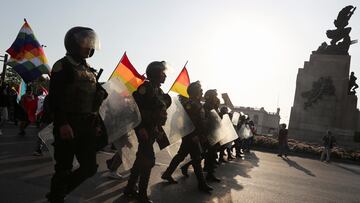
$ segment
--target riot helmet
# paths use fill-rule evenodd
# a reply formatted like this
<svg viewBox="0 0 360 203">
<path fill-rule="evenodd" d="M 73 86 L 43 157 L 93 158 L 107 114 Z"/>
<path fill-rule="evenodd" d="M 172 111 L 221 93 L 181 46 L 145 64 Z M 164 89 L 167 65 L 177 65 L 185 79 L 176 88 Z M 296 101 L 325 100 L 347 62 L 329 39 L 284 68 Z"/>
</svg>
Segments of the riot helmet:
<svg viewBox="0 0 360 203">
<path fill-rule="evenodd" d="M 229 111 L 228 107 L 224 106 L 220 108 L 220 112 L 223 114 L 228 114 L 229 112 Z"/>
<path fill-rule="evenodd" d="M 211 90 L 207 90 L 204 95 L 205 100 L 210 100 L 216 98 L 217 98 L 217 90 L 215 89 L 209 89 Z"/>
<path fill-rule="evenodd" d="M 166 69 L 166 62 L 164 61 L 153 61 L 147 66 L 146 73 L 148 79 L 154 81 L 156 81 L 162 83 L 165 81 L 166 75 L 164 72 Z"/>
<path fill-rule="evenodd" d="M 188 92 L 189 97 L 199 97 L 197 98 L 201 99 L 203 92 L 202 94 L 202 90 L 201 86 L 200 81 L 198 81 L 190 83 L 187 89 L 187 94 Z"/>
<path fill-rule="evenodd" d="M 67 51 L 68 54 L 78 56 L 85 58 L 90 57 L 94 54 L 95 49 L 98 50 L 100 49 L 100 43 L 97 35 L 93 29 L 86 27 L 82 27 L 78 26 L 72 28 L 66 33 L 64 41 L 65 47 Z M 86 49 L 90 49 L 90 54 L 86 57 L 82 57 L 80 51 L 85 48 Z"/>
</svg>

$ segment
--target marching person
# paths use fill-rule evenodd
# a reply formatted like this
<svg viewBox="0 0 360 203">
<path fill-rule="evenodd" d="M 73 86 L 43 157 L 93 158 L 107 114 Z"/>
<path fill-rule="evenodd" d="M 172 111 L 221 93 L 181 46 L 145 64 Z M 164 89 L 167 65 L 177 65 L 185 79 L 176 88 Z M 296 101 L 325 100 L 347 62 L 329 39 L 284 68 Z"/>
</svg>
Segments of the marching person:
<svg viewBox="0 0 360 203">
<path fill-rule="evenodd" d="M 190 84 L 187 89 L 187 92 L 189 96 L 188 100 L 183 102 L 184 107 L 195 127 L 195 130 L 191 133 L 182 138 L 182 142 L 180 147 L 177 153 L 171 161 L 168 167 L 161 177 L 161 178 L 170 182 L 171 183 L 177 183 L 171 176 L 180 163 L 185 159 L 188 154 L 190 154 L 192 160 L 191 163 L 193 165 L 194 171 L 198 181 L 198 187 L 200 191 L 209 192 L 214 189 L 206 183 L 201 165 L 201 150 L 200 141 L 204 139 L 206 131 L 205 112 L 200 102 L 202 97 L 202 91 L 200 82 L 197 81 Z M 187 177 L 187 169 L 182 173 Z"/>
<path fill-rule="evenodd" d="M 55 173 L 52 178 L 50 191 L 46 196 L 50 202 L 64 202 L 64 197 L 78 186 L 84 181 L 95 174 L 98 166 L 96 160 L 96 137 L 99 133 L 98 122 L 98 112 L 100 105 L 107 95 L 106 91 L 97 83 L 95 70 L 90 67 L 86 60 L 94 54 L 95 50 L 99 48 L 99 43 L 97 35 L 93 29 L 85 27 L 72 27 L 66 34 L 64 42 L 67 53 L 66 56 L 57 61 L 52 68 L 49 93 L 49 104 L 54 117 L 54 127 L 53 132 L 55 141 L 54 142 Z M 74 157 L 75 155 L 80 165 L 76 170 L 72 170 Z"/>
<path fill-rule="evenodd" d="M 139 195 L 139 201 L 148 203 L 152 202 L 147 195 L 147 189 L 152 168 L 155 164 L 155 156 L 153 146 L 154 142 L 162 136 L 165 136 L 161 126 L 165 125 L 167 117 L 166 110 L 171 104 L 171 99 L 169 95 L 164 93 L 160 87 L 165 82 L 166 76 L 165 72 L 166 68 L 166 63 L 163 61 L 154 61 L 148 65 L 146 70 L 147 80 L 141 85 L 138 88 L 133 94 L 135 100 L 139 108 L 142 120 L 140 124 L 135 129 L 136 135 L 139 143 L 135 161 L 133 165 L 128 183 L 124 191 L 124 194 L 129 197 Z M 137 194 L 135 187 L 139 179 L 139 190 Z"/>
</svg>

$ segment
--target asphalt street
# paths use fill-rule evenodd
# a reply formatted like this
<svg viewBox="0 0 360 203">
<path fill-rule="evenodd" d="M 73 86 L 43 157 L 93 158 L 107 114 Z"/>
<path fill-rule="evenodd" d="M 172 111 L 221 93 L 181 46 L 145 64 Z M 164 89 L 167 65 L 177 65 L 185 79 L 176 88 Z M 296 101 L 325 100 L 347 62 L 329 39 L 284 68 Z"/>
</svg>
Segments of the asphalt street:
<svg viewBox="0 0 360 203">
<path fill-rule="evenodd" d="M 183 177 L 179 169 L 172 175 L 179 183 L 171 185 L 161 180 L 160 176 L 172 158 L 167 151 L 162 151 L 157 154 L 156 165 L 153 169 L 149 189 L 150 198 L 155 202 L 173 203 L 222 202 L 329 202 L 360 202 L 360 166 L 335 162 L 323 163 L 318 160 L 293 156 L 286 158 L 281 158 L 271 153 L 253 151 L 245 156 L 244 160 L 238 159 L 228 163 L 222 164 L 217 168 L 216 174 L 222 179 L 222 183 L 210 183 L 215 189 L 210 195 L 198 192 L 195 176 L 190 169 L 190 178 Z M 46 202 L 44 195 L 49 191 L 50 179 L 53 173 L 53 161 L 46 151 L 43 156 L 32 156 L 36 143 L 37 130 L 35 126 L 30 126 L 27 130 L 27 134 L 23 137 L 17 135 L 18 129 L 13 125 L 7 124 L 3 130 L 4 134 L 0 138 L 0 203 L 9 203 Z M 98 157 L 99 169 L 97 174 L 85 182 L 67 197 L 66 202 L 72 203 L 79 202 L 113 202 L 117 203 L 124 202 L 135 202 L 137 201 L 125 198 L 122 193 L 128 179 L 118 180 L 112 180 L 107 178 L 108 171 L 104 161 L 112 156 L 112 152 L 99 152 Z M 122 171 L 123 175 L 128 175 L 128 171 Z"/>
</svg>

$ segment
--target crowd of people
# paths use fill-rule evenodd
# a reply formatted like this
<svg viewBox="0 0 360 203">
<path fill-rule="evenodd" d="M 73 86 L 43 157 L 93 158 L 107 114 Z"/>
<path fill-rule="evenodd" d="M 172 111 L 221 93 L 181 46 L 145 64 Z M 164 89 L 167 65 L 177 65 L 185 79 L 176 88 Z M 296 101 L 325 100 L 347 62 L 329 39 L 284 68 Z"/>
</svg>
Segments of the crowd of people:
<svg viewBox="0 0 360 203">
<path fill-rule="evenodd" d="M 0 105 L 1 119 L 1 128 L 4 121 L 8 119 L 8 108 L 14 109 L 14 120 L 19 120 L 19 135 L 25 136 L 25 129 L 29 124 L 39 122 L 39 127 L 42 128 L 53 121 L 55 172 L 51 180 L 50 192 L 45 195 L 50 202 L 64 202 L 64 198 L 79 185 L 97 172 L 96 154 L 99 149 L 97 139 L 107 134 L 98 112 L 101 104 L 107 96 L 106 90 L 99 84 L 96 70 L 91 68 L 85 60 L 93 55 L 98 46 L 98 39 L 96 33 L 91 28 L 83 27 L 75 27 L 66 32 L 65 41 L 66 55 L 55 63 L 52 69 L 50 82 L 49 95 L 45 96 L 42 92 L 35 97 L 30 86 L 17 104 L 15 91 L 7 86 L 1 86 L 1 101 Z M 233 119 L 235 112 L 229 112 L 229 108 L 220 104 L 216 89 L 207 90 L 204 94 L 200 81 L 190 83 L 187 88 L 188 98 L 181 96 L 179 99 L 195 128 L 190 134 L 183 136 L 180 148 L 160 178 L 173 184 L 178 183 L 171 175 L 189 154 L 191 160 L 181 166 L 181 173 L 188 178 L 188 168 L 192 166 L 197 179 L 199 191 L 209 193 L 213 190 L 212 183 L 218 183 L 222 181 L 215 173 L 220 163 L 231 161 L 238 158 L 243 159 L 245 153 L 249 153 L 256 133 L 256 127 L 249 116 L 239 112 L 238 119 Z M 166 135 L 163 129 L 167 119 L 167 110 L 172 102 L 171 97 L 162 91 L 161 86 L 166 80 L 166 63 L 162 61 L 154 61 L 149 64 L 146 69 L 147 80 L 132 94 L 141 113 L 141 123 L 134 129 L 138 142 L 138 148 L 136 158 L 130 171 L 130 176 L 124 191 L 124 195 L 131 198 L 135 197 L 141 202 L 153 202 L 149 199 L 147 190 L 152 169 L 155 163 L 154 143 Z M 217 125 L 214 113 L 221 118 L 228 114 L 238 135 L 237 139 L 221 145 L 219 141 L 214 143 L 210 141 Z M 118 179 L 123 177 L 116 172 L 122 162 L 121 146 L 116 141 L 112 144 L 117 151 L 112 158 L 106 161 L 107 166 L 110 171 L 110 177 Z M 282 125 L 279 134 L 279 156 L 287 156 L 287 134 L 286 125 Z M 39 138 L 35 152 L 36 156 L 42 154 L 43 142 Z M 332 147 L 332 140 L 324 137 L 327 149 Z M 79 168 L 73 169 L 73 160 L 75 156 L 79 163 Z"/>
</svg>

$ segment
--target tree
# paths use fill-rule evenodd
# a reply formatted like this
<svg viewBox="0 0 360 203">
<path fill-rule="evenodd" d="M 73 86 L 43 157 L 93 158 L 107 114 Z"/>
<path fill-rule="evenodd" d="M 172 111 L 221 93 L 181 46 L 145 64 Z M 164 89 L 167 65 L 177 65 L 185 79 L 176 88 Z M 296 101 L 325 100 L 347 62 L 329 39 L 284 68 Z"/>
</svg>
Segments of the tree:
<svg viewBox="0 0 360 203">
<path fill-rule="evenodd" d="M 5 77 L 5 83 L 9 84 L 11 86 L 9 87 L 13 87 L 17 90 L 22 80 L 19 74 L 11 67 L 7 67 L 7 69 Z M 44 76 L 43 74 L 43 76 L 27 84 L 27 86 L 31 86 L 33 88 L 33 92 L 36 94 L 42 89 L 41 87 L 48 89 L 49 87 L 49 79 L 46 75 Z"/>
</svg>

